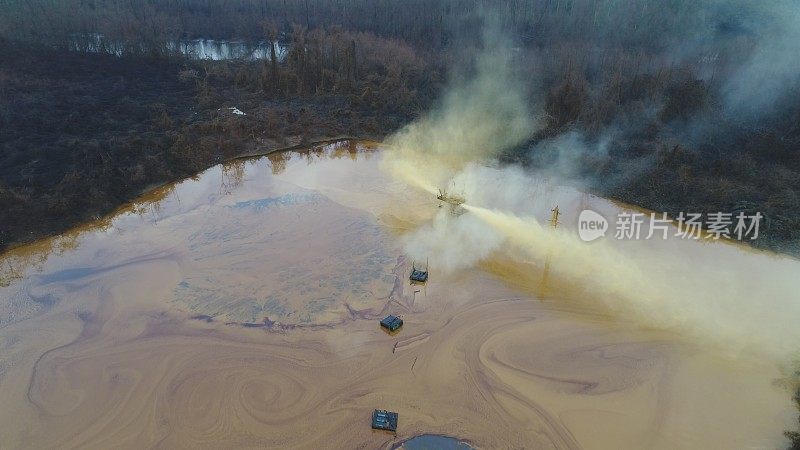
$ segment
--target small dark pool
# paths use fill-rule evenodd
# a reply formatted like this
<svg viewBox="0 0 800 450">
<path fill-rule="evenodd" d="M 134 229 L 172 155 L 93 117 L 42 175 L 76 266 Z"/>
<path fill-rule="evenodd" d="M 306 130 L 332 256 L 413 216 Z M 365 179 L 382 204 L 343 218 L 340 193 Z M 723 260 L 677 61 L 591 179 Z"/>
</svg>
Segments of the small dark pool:
<svg viewBox="0 0 800 450">
<path fill-rule="evenodd" d="M 401 449 L 404 450 L 473 450 L 473 448 L 464 442 L 452 437 L 426 434 L 414 437 L 393 447 L 393 450 Z"/>
</svg>

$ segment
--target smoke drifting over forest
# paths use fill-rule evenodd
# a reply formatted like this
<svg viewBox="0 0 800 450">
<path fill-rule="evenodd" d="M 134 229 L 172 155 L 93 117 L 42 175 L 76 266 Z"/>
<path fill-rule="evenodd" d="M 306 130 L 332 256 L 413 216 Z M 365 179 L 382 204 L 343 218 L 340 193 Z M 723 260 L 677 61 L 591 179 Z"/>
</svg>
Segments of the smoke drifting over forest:
<svg viewBox="0 0 800 450">
<path fill-rule="evenodd" d="M 798 7 L 796 1 L 580 0 L 416 0 L 376 3 L 370 0 L 233 0 L 227 1 L 151 0 L 87 2 L 33 0 L 0 4 L 0 44 L 8 47 L 3 91 L 11 101 L 0 105 L 0 125 L 15 132 L 2 139 L 11 156 L 0 189 L 0 202 L 10 211 L 28 210 L 33 224 L 54 211 L 70 216 L 76 204 L 86 214 L 104 213 L 138 189 L 248 151 L 241 136 L 261 136 L 275 146 L 334 135 L 387 136 L 415 118 L 424 117 L 392 139 L 396 143 L 430 146 L 426 136 L 439 131 L 444 139 L 428 152 L 449 154 L 451 169 L 480 154 L 499 152 L 498 159 L 546 169 L 548 173 L 593 192 L 674 215 L 683 210 L 763 212 L 769 225 L 755 245 L 800 255 L 800 121 Z M 118 50 L 120 61 L 157 74 L 161 97 L 153 89 L 104 89 L 90 94 L 99 97 L 120 93 L 119 111 L 139 104 L 155 118 L 153 143 L 102 134 L 117 123 L 88 124 L 83 134 L 72 131 L 74 118 L 54 104 L 52 92 L 64 96 L 76 90 L 44 89 L 59 82 L 46 77 L 85 73 L 99 79 L 107 72 L 91 64 L 120 64 L 98 58 L 97 40 Z M 197 38 L 238 39 L 248 42 L 279 41 L 289 50 L 281 62 L 253 61 L 191 62 L 176 53 L 176 40 Z M 188 114 L 186 104 L 196 101 L 201 110 L 211 112 L 233 106 L 251 110 L 249 115 L 235 124 Z M 69 50 L 89 64 L 79 70 L 44 67 L 68 58 L 53 58 Z M 45 154 L 65 155 L 66 163 L 21 170 L 30 161 L 42 160 Z M 57 144 L 41 143 L 27 129 L 52 128 Z M 11 241 L 29 236 L 21 222 L 8 220 Z M 18 175 L 22 172 L 57 186 L 39 191 Z M 85 91 L 99 85 L 119 85 L 119 78 L 109 75 L 100 80 L 85 80 Z M 45 78 L 35 96 L 25 85 L 33 73 Z M 185 65 L 179 85 L 174 68 L 151 69 L 166 61 Z M 81 114 L 88 122 L 119 121 L 115 115 Z M 103 184 L 88 200 L 77 193 L 81 186 Z M 137 154 L 160 170 L 138 168 Z M 93 145 L 73 146 L 64 132 Z M 113 172 L 132 178 L 126 185 L 114 182 Z M 113 104 L 109 98 L 97 98 L 86 104 Z M 462 111 L 458 120 L 444 113 L 449 109 Z M 445 175 L 426 177 L 429 182 L 447 181 Z M 48 61 L 32 72 L 31 61 Z M 87 160 L 101 160 L 85 171 Z M 130 58 L 150 58 L 143 65 Z M 436 98 L 438 107 L 427 113 Z M 107 147 L 115 157 L 104 157 Z"/>
<path fill-rule="evenodd" d="M 454 73 L 450 85 L 432 111 L 428 112 L 419 120 L 412 123 L 387 139 L 388 143 L 396 149 L 393 157 L 388 163 L 410 181 L 431 192 L 436 192 L 435 186 L 446 187 L 443 183 L 467 162 L 487 157 L 525 142 L 542 126 L 542 121 L 530 111 L 527 99 L 527 89 L 520 77 L 520 67 L 513 57 L 512 43 L 499 29 L 495 23 L 484 28 L 482 45 L 478 52 L 473 65 L 467 65 L 464 73 Z"/>
<path fill-rule="evenodd" d="M 735 68 L 722 88 L 725 98 L 726 106 L 732 114 L 744 116 L 743 119 L 749 119 L 752 115 L 758 116 L 778 114 L 787 106 L 786 100 L 795 96 L 800 88 L 800 60 L 796 57 L 800 51 L 800 4 L 792 1 L 778 1 L 774 2 L 758 2 L 756 7 L 764 9 L 756 16 L 762 19 L 754 25 L 753 32 L 756 38 L 753 48 L 743 64 L 739 67 Z"/>
<path fill-rule="evenodd" d="M 453 76 L 455 80 L 432 111 L 388 139 L 395 150 L 386 156 L 385 168 L 396 177 L 434 194 L 439 188 L 466 198 L 467 214 L 455 216 L 445 204 L 433 221 L 405 237 L 406 250 L 416 261 L 430 257 L 435 269 L 446 272 L 477 264 L 500 254 L 539 269 L 520 283 L 530 286 L 541 283 L 542 268 L 547 265 L 551 277 L 566 285 L 577 286 L 584 302 L 604 305 L 604 309 L 638 320 L 641 325 L 672 330 L 715 346 L 727 355 L 763 358 L 788 365 L 797 355 L 800 332 L 795 323 L 800 311 L 795 294 L 800 288 L 796 275 L 800 267 L 796 260 L 770 257 L 725 246 L 678 245 L 654 246 L 645 241 L 620 244 L 611 238 L 590 244 L 581 242 L 572 221 L 553 231 L 545 222 L 553 205 L 579 206 L 583 194 L 574 188 L 591 189 L 601 185 L 623 184 L 655 163 L 651 157 L 629 159 L 624 171 L 604 180 L 591 173 L 586 165 L 610 158 L 611 137 L 645 125 L 641 122 L 630 124 L 627 130 L 617 123 L 594 133 L 572 127 L 542 137 L 547 110 L 530 107 L 543 103 L 525 100 L 538 95 L 527 88 L 533 83 L 520 77 L 522 63 L 536 65 L 536 61 L 515 59 L 509 39 L 495 28 L 488 28 L 473 67 Z M 762 55 L 786 50 L 787 41 L 767 48 L 759 41 L 751 58 L 731 72 L 719 88 L 727 109 L 721 110 L 725 115 L 747 106 L 750 113 L 768 112 L 777 105 L 778 94 L 791 91 L 797 74 L 767 65 Z M 506 164 L 497 159 L 525 142 L 522 164 Z M 773 82 L 754 87 L 758 77 L 769 70 L 775 75 Z M 666 125 L 672 134 L 690 126 L 687 119 Z M 699 110 L 696 117 L 711 127 L 710 116 Z M 761 107 L 745 99 L 745 94 L 758 96 Z M 666 106 L 654 102 L 647 107 L 655 110 Z M 569 220 L 576 220 L 577 212 L 569 211 Z"/>
</svg>

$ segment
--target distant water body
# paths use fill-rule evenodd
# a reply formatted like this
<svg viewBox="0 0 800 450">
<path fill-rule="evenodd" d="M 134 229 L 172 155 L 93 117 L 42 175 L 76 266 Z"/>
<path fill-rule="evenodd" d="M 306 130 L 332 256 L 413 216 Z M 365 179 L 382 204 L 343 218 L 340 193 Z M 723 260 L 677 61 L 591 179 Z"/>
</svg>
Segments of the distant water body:
<svg viewBox="0 0 800 450">
<path fill-rule="evenodd" d="M 170 53 L 179 54 L 192 59 L 217 61 L 224 60 L 269 60 L 271 56 L 271 41 L 216 40 L 212 39 L 182 39 L 168 42 L 165 49 Z M 74 51 L 86 51 L 96 53 L 106 53 L 121 56 L 132 53 L 144 53 L 144 45 L 107 38 L 97 33 L 74 35 L 69 44 L 70 49 Z M 288 50 L 288 45 L 276 41 L 276 56 L 279 61 L 284 59 Z"/>
<path fill-rule="evenodd" d="M 455 438 L 446 436 L 425 434 L 414 437 L 402 443 L 399 447 L 394 448 L 398 450 L 473 450 L 473 448 L 466 443 Z"/>
</svg>

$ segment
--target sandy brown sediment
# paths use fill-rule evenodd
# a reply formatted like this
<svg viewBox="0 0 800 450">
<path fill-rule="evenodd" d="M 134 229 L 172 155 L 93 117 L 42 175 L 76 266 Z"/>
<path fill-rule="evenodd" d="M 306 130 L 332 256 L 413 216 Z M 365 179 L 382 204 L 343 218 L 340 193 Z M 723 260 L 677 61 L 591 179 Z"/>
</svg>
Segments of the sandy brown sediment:
<svg viewBox="0 0 800 450">
<path fill-rule="evenodd" d="M 790 416 L 789 396 L 772 383 L 781 374 L 776 367 L 746 359 L 727 359 L 672 333 L 647 329 L 619 319 L 599 305 L 581 300 L 586 291 L 554 276 L 543 289 L 536 266 L 498 254 L 477 267 L 448 274 L 434 271 L 427 286 L 411 287 L 405 278 L 410 262 L 404 258 L 395 234 L 436 213 L 436 204 L 425 204 L 423 197 L 385 181 L 373 161 L 336 148 L 340 159 L 288 158 L 277 174 L 273 163 L 248 163 L 239 169 L 239 185 L 219 183 L 226 174 L 212 170 L 166 197 L 158 211 L 115 219 L 105 231 L 81 236 L 74 249 L 52 258 L 0 290 L 2 296 L 15 292 L 53 295 L 53 303 L 22 320 L 10 321 L 0 329 L 0 445 L 4 448 L 232 448 L 386 448 L 418 434 L 429 433 L 460 437 L 480 448 L 736 448 L 744 445 L 777 447 Z M 370 430 L 370 413 L 376 407 L 400 412 L 398 436 Z M 375 318 L 387 313 L 402 314 L 405 324 L 398 334 L 383 333 Z M 398 195 L 416 206 L 409 214 L 380 206 Z M 257 322 L 266 318 L 275 326 L 250 329 L 225 322 Z M 359 186 L 349 184 L 355 173 L 364 173 Z"/>
<path fill-rule="evenodd" d="M 36 364 L 29 389 L 33 412 L 45 432 L 29 436 L 21 443 L 27 447 L 46 447 L 63 442 L 68 447 L 136 446 L 146 443 L 167 447 L 253 445 L 280 448 L 370 448 L 389 444 L 394 438 L 368 430 L 369 411 L 375 407 L 389 407 L 401 413 L 400 439 L 431 431 L 470 438 L 478 446 L 492 448 L 633 448 L 641 445 L 668 448 L 658 437 L 676 408 L 668 399 L 686 385 L 672 386 L 682 370 L 669 340 L 595 324 L 578 325 L 539 310 L 528 297 L 487 298 L 488 291 L 504 290 L 476 273 L 475 296 L 406 316 L 405 330 L 422 330 L 427 336 L 420 345 L 392 347 L 402 336 L 386 336 L 373 321 L 356 321 L 337 329 L 267 333 L 189 321 L 167 314 L 148 317 L 128 339 L 113 339 L 115 328 L 128 319 L 123 313 L 104 320 L 98 316 L 83 327 L 107 331 L 83 333 L 77 340 L 45 354 Z M 724 364 L 719 372 L 701 373 L 696 383 L 731 383 Z M 708 445 L 722 438 L 708 434 Z M 596 444 L 601 436 L 609 446 Z M 714 424 L 713 414 L 704 419 Z"/>
</svg>

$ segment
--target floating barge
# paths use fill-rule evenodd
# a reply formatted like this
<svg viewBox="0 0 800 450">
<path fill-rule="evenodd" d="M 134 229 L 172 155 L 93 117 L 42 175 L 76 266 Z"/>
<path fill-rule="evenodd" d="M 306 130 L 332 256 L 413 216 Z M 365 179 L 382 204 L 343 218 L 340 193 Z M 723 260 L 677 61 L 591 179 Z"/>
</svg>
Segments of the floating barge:
<svg viewBox="0 0 800 450">
<path fill-rule="evenodd" d="M 395 315 L 390 315 L 380 321 L 381 327 L 386 328 L 388 331 L 393 332 L 400 328 L 403 324 L 403 320 Z"/>
<path fill-rule="evenodd" d="M 453 206 L 459 206 L 466 202 L 465 198 L 460 195 L 448 194 L 446 190 L 439 189 L 439 194 L 436 198 L 441 201 L 449 204 Z"/>
<path fill-rule="evenodd" d="M 410 276 L 410 281 L 413 283 L 425 283 L 428 278 L 428 274 L 427 261 L 426 266 L 424 270 L 420 269 L 417 269 L 414 263 L 412 263 L 412 270 Z"/>
<path fill-rule="evenodd" d="M 373 413 L 372 418 L 372 429 L 396 432 L 398 421 L 398 413 L 389 411 L 376 409 Z"/>
<path fill-rule="evenodd" d="M 410 277 L 410 282 L 424 283 L 427 281 L 428 277 L 428 272 L 417 269 L 412 269 L 412 271 Z"/>
<path fill-rule="evenodd" d="M 462 206 L 466 201 L 464 197 L 460 195 L 448 194 L 446 190 L 439 189 L 439 194 L 436 198 L 442 202 L 443 202 L 440 206 L 441 208 L 444 204 L 448 204 L 450 208 L 450 213 L 455 216 L 459 216 L 466 213 L 466 209 Z"/>
</svg>

